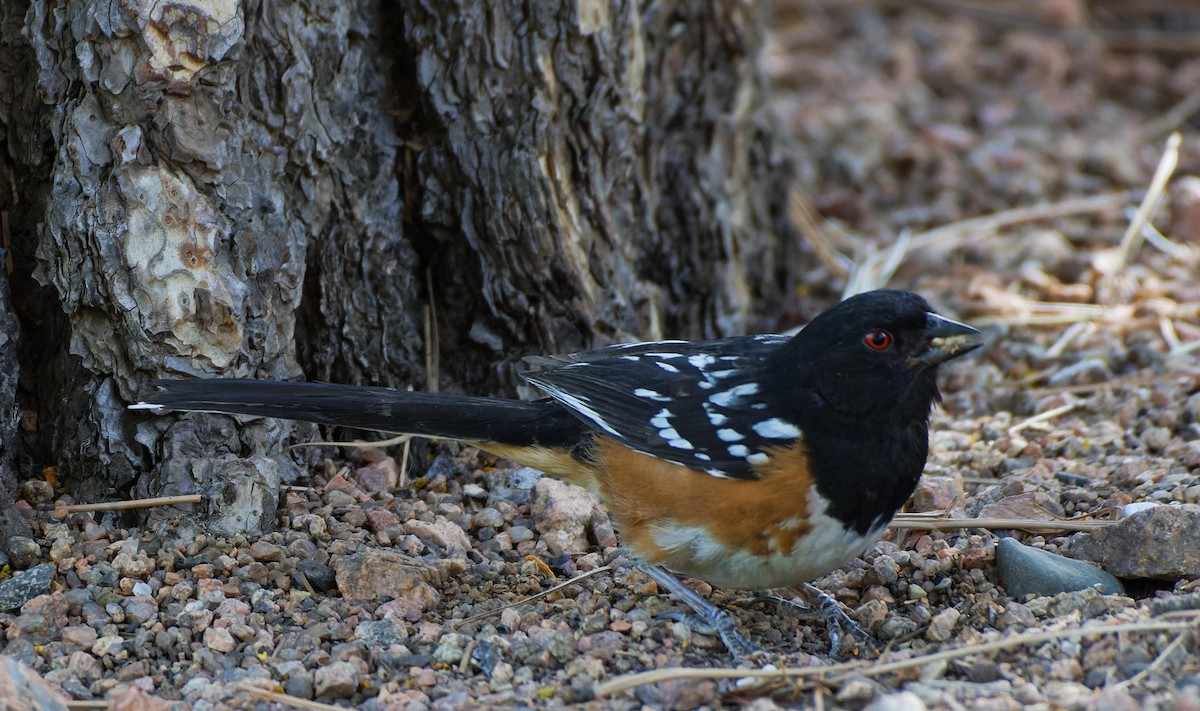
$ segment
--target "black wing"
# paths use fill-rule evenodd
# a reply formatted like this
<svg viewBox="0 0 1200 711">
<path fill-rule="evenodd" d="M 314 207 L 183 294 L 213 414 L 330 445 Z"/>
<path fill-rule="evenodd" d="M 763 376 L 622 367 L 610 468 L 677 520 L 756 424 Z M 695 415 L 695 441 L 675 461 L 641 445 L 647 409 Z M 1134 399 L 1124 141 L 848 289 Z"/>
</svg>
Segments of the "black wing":
<svg viewBox="0 0 1200 711">
<path fill-rule="evenodd" d="M 759 375 L 767 358 L 790 339 L 783 336 L 767 335 L 698 342 L 666 341 L 615 346 L 559 358 L 554 368 L 526 375 L 526 379 L 544 390 L 578 417 L 636 450 L 718 476 L 743 479 L 758 478 L 754 466 L 766 462 L 765 448 L 791 445 L 801 436 L 797 425 L 768 415 L 772 394 L 761 391 Z"/>
</svg>

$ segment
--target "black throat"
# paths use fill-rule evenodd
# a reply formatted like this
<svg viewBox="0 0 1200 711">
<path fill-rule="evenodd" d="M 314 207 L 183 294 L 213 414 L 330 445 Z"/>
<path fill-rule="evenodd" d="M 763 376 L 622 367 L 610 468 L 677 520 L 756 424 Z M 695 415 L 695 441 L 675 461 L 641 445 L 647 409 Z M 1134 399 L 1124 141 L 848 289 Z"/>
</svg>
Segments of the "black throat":
<svg viewBox="0 0 1200 711">
<path fill-rule="evenodd" d="M 817 490 L 829 503 L 826 513 L 840 521 L 849 529 L 862 534 L 887 523 L 914 492 L 927 460 L 928 448 L 929 415 L 932 405 L 938 398 L 935 379 L 930 379 L 915 384 L 921 391 L 904 400 L 907 406 L 880 413 L 844 415 L 833 410 L 825 403 L 800 407 L 804 440 Z M 817 393 L 809 393 L 810 399 L 821 400 Z"/>
</svg>

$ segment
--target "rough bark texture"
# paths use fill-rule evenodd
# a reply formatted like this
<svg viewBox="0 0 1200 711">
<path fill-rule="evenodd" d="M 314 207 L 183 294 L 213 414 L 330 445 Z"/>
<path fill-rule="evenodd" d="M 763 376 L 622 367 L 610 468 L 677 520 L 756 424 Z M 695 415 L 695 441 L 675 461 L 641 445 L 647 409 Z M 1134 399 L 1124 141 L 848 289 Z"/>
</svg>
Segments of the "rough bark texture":
<svg viewBox="0 0 1200 711">
<path fill-rule="evenodd" d="M 23 318 L 63 321 L 54 356 L 35 362 L 29 376 L 49 443 L 43 449 L 60 464 L 69 487 L 79 497 L 186 493 L 207 488 L 220 509 L 224 490 L 261 490 L 261 499 L 226 527 L 257 527 L 270 519 L 279 480 L 294 475 L 296 466 L 273 455 L 291 428 L 262 422 L 241 429 L 211 421 L 172 425 L 127 415 L 124 408 L 153 377 L 178 374 L 297 377 L 294 336 L 307 259 L 313 307 L 305 335 L 319 346 L 311 359 L 317 372 L 341 379 L 409 380 L 421 344 L 411 248 L 401 240 L 399 181 L 392 166 L 399 143 L 387 111 L 388 59 L 380 54 L 379 6 L 369 3 L 244 3 L 216 0 L 186 3 L 34 2 L 24 17 L 24 35 L 42 103 L 36 111 L 53 130 L 45 209 L 21 225 L 26 259 L 53 298 L 30 305 Z M 329 280 L 358 284 L 354 299 L 322 292 Z M 162 461 L 157 478 L 137 477 L 143 463 Z M 308 251 L 310 236 L 318 238 L 319 248 Z"/>
<path fill-rule="evenodd" d="M 32 166 L 49 164 L 44 149 L 45 132 L 34 120 L 39 101 L 32 83 L 20 80 L 33 72 L 33 58 L 19 38 L 24 12 L 19 2 L 0 5 L 0 146 L 0 212 L 0 327 L 0 551 L 8 550 L 7 541 L 14 535 L 30 536 L 30 529 L 18 512 L 12 497 L 29 457 L 18 457 L 19 431 L 18 377 L 21 371 L 18 345 L 23 334 L 27 341 L 36 340 L 36 335 L 19 328 L 9 282 L 22 283 L 21 274 L 16 270 L 12 244 L 22 236 L 18 225 L 27 223 L 38 207 L 34 197 L 45 184 L 46 167 L 36 171 Z M 26 428 L 34 428 L 35 421 L 29 420 Z"/>
<path fill-rule="evenodd" d="M 69 489 L 80 498 L 208 492 L 223 530 L 267 525 L 279 482 L 297 474 L 296 464 L 276 454 L 292 425 L 216 418 L 152 419 L 124 411 L 153 377 L 183 375 L 297 377 L 424 387 L 425 327 L 441 335 L 440 373 L 447 388 L 501 389 L 517 356 L 540 351 L 562 352 L 635 337 L 708 336 L 742 332 L 758 326 L 751 314 L 773 314 L 792 287 L 798 259 L 783 208 L 786 168 L 778 161 L 759 62 L 761 19 L 748 4 L 638 3 L 451 3 L 162 1 L 36 0 L 28 8 L 6 9 L 5 22 L 22 17 L 23 37 L 5 34 L 5 51 L 25 62 L 37 93 L 9 77 L 0 100 L 24 103 L 28 116 L 5 116 L 8 166 L 31 175 L 17 215 L 21 319 L 37 326 L 24 347 L 29 398 L 41 415 L 40 454 L 60 466 Z M 433 296 L 435 324 L 426 324 L 425 301 Z M 40 138 L 21 152 L 22 132 Z"/>
<path fill-rule="evenodd" d="M 444 256 L 432 259 L 436 285 L 464 280 L 470 284 L 438 299 L 454 308 L 440 323 L 444 344 L 483 363 L 495 362 L 507 350 L 563 352 L 632 338 L 695 337 L 740 333 L 757 324 L 751 314 L 773 314 L 789 290 L 798 266 L 783 207 L 787 175 L 766 106 L 759 56 L 762 25 L 755 6 L 738 3 L 653 3 L 643 11 L 640 3 L 405 2 L 405 29 L 419 86 L 443 132 L 417 161 L 421 200 L 415 210 L 427 236 L 440 237 Z"/>
</svg>

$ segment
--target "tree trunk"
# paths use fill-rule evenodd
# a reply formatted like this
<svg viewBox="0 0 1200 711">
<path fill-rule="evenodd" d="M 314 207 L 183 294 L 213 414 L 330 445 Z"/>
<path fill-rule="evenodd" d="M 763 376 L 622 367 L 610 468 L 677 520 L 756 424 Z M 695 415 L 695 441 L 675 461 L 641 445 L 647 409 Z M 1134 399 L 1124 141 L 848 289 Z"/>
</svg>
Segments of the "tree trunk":
<svg viewBox="0 0 1200 711">
<path fill-rule="evenodd" d="M 315 379 L 471 390 L 511 390 L 513 363 L 529 352 L 561 352 L 634 338 L 717 336 L 759 327 L 752 314 L 775 314 L 793 287 L 800 259 L 783 206 L 788 175 L 767 109 L 759 57 L 763 18 L 748 4 L 527 3 L 427 3 L 206 1 L 121 3 L 35 0 L 21 16 L 6 4 L 5 27 L 23 15 L 23 40 L 6 32 L 3 59 L 37 77 L 37 93 L 12 78 L 0 84 L 0 103 L 29 110 L 4 116 L 7 170 L 17 265 L 17 311 L 25 327 L 23 383 L 42 420 L 38 453 L 58 464 L 73 495 L 84 499 L 205 492 L 219 531 L 269 526 L 279 483 L 301 473 L 296 463 L 278 454 L 293 425 L 213 417 L 147 418 L 124 410 L 154 377 L 204 375 Z M 426 358 L 440 380 L 427 382 Z"/>
</svg>

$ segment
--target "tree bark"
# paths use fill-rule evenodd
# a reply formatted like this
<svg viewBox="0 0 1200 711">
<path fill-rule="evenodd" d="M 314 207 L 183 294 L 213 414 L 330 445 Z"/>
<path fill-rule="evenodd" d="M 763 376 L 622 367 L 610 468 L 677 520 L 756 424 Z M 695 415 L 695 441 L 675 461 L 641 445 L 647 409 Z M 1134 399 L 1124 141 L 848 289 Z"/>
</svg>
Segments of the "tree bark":
<svg viewBox="0 0 1200 711">
<path fill-rule="evenodd" d="M 23 343 L 24 381 L 42 420 L 40 452 L 58 462 L 71 492 L 82 499 L 207 492 L 218 531 L 269 526 L 279 483 L 301 473 L 296 462 L 278 454 L 293 425 L 212 417 L 150 418 L 125 412 L 153 377 L 205 375 L 315 379 L 472 390 L 510 390 L 517 357 L 533 352 L 563 352 L 632 338 L 705 337 L 744 332 L 777 311 L 794 286 L 801 259 L 783 208 L 788 172 L 767 107 L 759 56 L 763 17 L 744 3 L 579 3 L 311 2 L 305 4 L 218 0 L 119 3 L 35 0 L 23 14 L 23 36 L 4 45 L 37 76 L 37 104 L 26 118 L 5 116 L 8 172 L 38 176 L 17 189 L 18 312 L 23 323 L 45 325 Z M 0 99 L 10 105 L 31 99 L 10 77 Z M 42 152 L 14 150 L 30 134 Z M 441 380 L 427 383 L 426 357 Z"/>
</svg>

